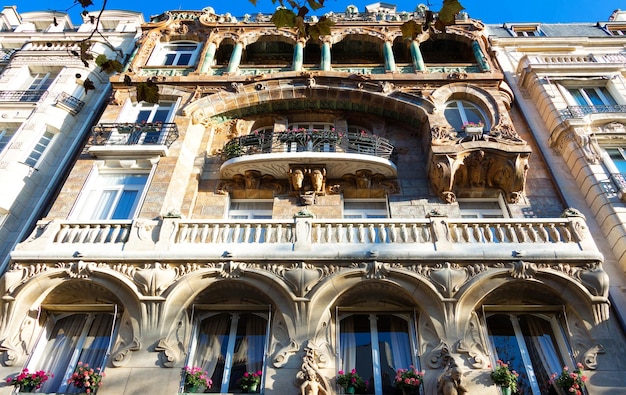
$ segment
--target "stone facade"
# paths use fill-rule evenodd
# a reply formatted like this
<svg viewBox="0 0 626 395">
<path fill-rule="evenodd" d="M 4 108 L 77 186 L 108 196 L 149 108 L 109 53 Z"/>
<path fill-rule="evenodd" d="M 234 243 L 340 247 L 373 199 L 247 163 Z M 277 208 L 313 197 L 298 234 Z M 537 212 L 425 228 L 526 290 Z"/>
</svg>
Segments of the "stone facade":
<svg viewBox="0 0 626 395">
<path fill-rule="evenodd" d="M 424 11 L 390 13 L 381 21 L 378 11 L 335 13 L 331 34 L 317 40 L 300 37 L 295 30 L 275 27 L 265 15 L 241 19 L 215 14 L 209 7 L 201 11 L 170 11 L 144 24 L 137 48 L 124 72 L 112 77 L 113 95 L 51 208 L 27 240 L 17 246 L 3 281 L 1 344 L 7 376 L 26 365 L 31 369 L 72 370 L 77 361 L 106 366 L 106 379 L 98 394 L 175 394 L 185 392 L 183 366 L 199 366 L 213 378 L 212 393 L 241 393 L 238 382 L 243 373 L 261 371 L 260 390 L 263 394 L 341 394 L 337 371 L 356 369 L 368 382 L 363 394 L 390 395 L 402 392 L 392 383 L 396 370 L 413 366 L 424 372 L 423 394 L 441 394 L 443 382 L 471 394 L 498 394 L 500 390 L 489 377 L 498 357 L 524 368 L 522 386 L 527 393 L 549 393 L 549 373 L 580 363 L 589 377 L 589 394 L 607 393 L 626 385 L 621 378 L 624 340 L 609 298 L 609 273 L 621 280 L 594 241 L 593 227 L 578 210 L 571 208 L 533 130 L 514 101 L 514 91 L 498 61 L 490 57 L 488 31 L 481 22 L 463 17 L 443 31 L 427 29 L 412 40 L 403 39 L 400 26 L 408 19 L 424 22 Z M 69 391 L 60 380 L 41 389 L 50 392 Z M 66 351 L 63 335 L 77 344 Z M 454 370 L 461 370 L 460 383 L 450 379 Z"/>
</svg>

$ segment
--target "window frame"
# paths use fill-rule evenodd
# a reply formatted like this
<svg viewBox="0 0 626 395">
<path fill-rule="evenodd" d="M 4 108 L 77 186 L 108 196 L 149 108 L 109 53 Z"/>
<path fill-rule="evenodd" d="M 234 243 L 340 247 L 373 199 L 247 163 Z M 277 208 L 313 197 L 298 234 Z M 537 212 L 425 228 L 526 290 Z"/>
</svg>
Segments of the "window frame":
<svg viewBox="0 0 626 395">
<path fill-rule="evenodd" d="M 272 219 L 273 213 L 274 199 L 229 199 L 228 206 L 226 212 L 226 219 L 235 220 L 240 220 L 251 219 L 255 220 L 264 219 Z M 272 207 L 269 209 L 261 209 L 253 207 L 255 203 L 267 204 Z M 245 205 L 250 203 L 251 207 L 247 208 L 237 208 L 233 209 L 233 206 L 241 205 Z M 258 215 L 259 211 L 263 214 Z"/>
<path fill-rule="evenodd" d="M 478 103 L 464 99 L 449 99 L 444 106 L 444 117 L 447 123 L 455 130 L 460 132 L 464 129 L 464 125 L 470 122 L 476 123 L 481 121 L 484 130 L 490 130 L 490 119 L 488 116 Z M 447 114 L 448 111 L 455 111 L 461 123 L 460 125 L 453 124 Z M 477 119 L 470 119 L 467 114 L 478 115 Z"/>
<path fill-rule="evenodd" d="M 12 139 L 16 136 L 17 132 L 17 129 L 9 128 L 10 127 L 5 127 L 1 129 L 0 130 L 0 154 L 2 154 L 10 146 Z"/>
<path fill-rule="evenodd" d="M 32 168 L 37 169 L 45 158 L 49 149 L 57 137 L 59 133 L 55 133 L 49 130 L 44 130 L 40 135 L 38 140 L 33 144 L 28 155 L 21 161 L 26 165 Z"/>
<path fill-rule="evenodd" d="M 188 67 L 196 64 L 198 56 L 201 46 L 199 42 L 189 41 L 172 41 L 174 42 L 160 43 L 157 45 L 148 62 L 147 66 L 181 67 Z M 178 50 L 177 47 L 190 47 L 195 46 L 195 50 Z M 188 55 L 189 57 L 186 62 L 181 62 L 181 58 Z M 173 55 L 170 65 L 167 57 Z"/>
<path fill-rule="evenodd" d="M 370 323 L 370 347 L 372 367 L 374 395 L 383 395 L 382 370 L 380 357 L 382 354 L 380 351 L 379 343 L 381 339 L 378 335 L 379 333 L 377 324 L 381 316 L 386 315 L 393 315 L 398 317 L 406 322 L 408 333 L 409 349 L 407 353 L 411 360 L 407 366 L 399 366 L 395 367 L 395 371 L 400 368 L 407 368 L 413 365 L 418 372 L 421 366 L 418 353 L 419 335 L 417 329 L 417 311 L 404 308 L 372 309 L 357 307 L 337 307 L 335 312 L 336 332 L 337 366 L 344 371 L 348 371 L 354 368 L 358 370 L 357 366 L 344 366 L 344 362 L 342 358 L 342 346 L 341 342 L 342 334 L 341 322 L 348 317 L 356 315 L 367 315 Z M 378 361 L 374 361 L 376 356 L 379 357 Z M 405 316 L 409 318 L 401 317 Z"/>
<path fill-rule="evenodd" d="M 112 317 L 111 328 L 103 327 L 103 333 L 108 335 L 108 345 L 100 357 L 100 364 L 89 363 L 94 367 L 100 367 L 103 372 L 109 359 L 111 349 L 118 334 L 120 313 L 116 304 L 100 304 L 98 305 L 42 305 L 41 309 L 45 310 L 47 315 L 46 322 L 42 327 L 29 357 L 24 366 L 32 371 L 41 370 L 51 371 L 56 377 L 61 376 L 62 378 L 58 384 L 58 387 L 46 388 L 52 386 L 52 381 L 45 383 L 42 387 L 46 392 L 63 393 L 72 393 L 81 392 L 75 390 L 67 382 L 81 360 L 84 352 L 91 348 L 85 347 L 85 343 L 92 329 L 92 325 L 96 319 L 98 314 L 110 314 Z M 76 315 L 75 319 L 81 319 L 81 315 L 87 315 L 87 319 L 83 324 L 78 337 L 69 357 L 69 363 L 61 374 L 62 366 L 42 366 L 46 359 L 44 354 L 50 342 L 55 343 L 50 337 L 59 321 Z M 52 367 L 57 368 L 55 372 Z"/>
<path fill-rule="evenodd" d="M 590 107 L 597 106 L 607 106 L 618 105 L 618 101 L 611 92 L 609 86 L 605 85 L 583 84 L 576 86 L 572 84 L 563 85 L 567 94 L 567 102 L 574 106 L 586 106 Z M 591 95 L 592 91 L 602 103 L 594 103 Z M 577 99 L 577 96 L 583 99 L 585 103 L 580 103 Z M 574 94 L 574 92 L 578 92 L 578 96 Z"/>
<path fill-rule="evenodd" d="M 362 219 L 386 219 L 390 218 L 389 202 L 387 198 L 344 198 L 342 203 L 342 218 L 350 220 L 351 219 L 355 220 Z M 379 208 L 370 208 L 372 209 L 364 208 L 346 208 L 346 203 L 351 204 L 358 204 L 377 203 L 384 204 L 385 209 Z M 382 215 L 384 210 L 384 216 Z"/>
<path fill-rule="evenodd" d="M 194 304 L 192 307 L 192 318 L 193 326 L 187 353 L 187 366 L 199 366 L 195 359 L 196 353 L 199 347 L 198 340 L 200 328 L 203 322 L 221 314 L 251 314 L 262 316 L 266 320 L 264 348 L 261 357 L 261 368 L 262 372 L 261 381 L 259 388 L 261 395 L 263 392 L 265 379 L 266 375 L 265 366 L 271 340 L 271 331 L 272 309 L 272 305 L 250 305 L 228 304 L 216 304 L 212 305 L 200 304 Z M 224 369 L 222 372 L 222 383 L 213 382 L 213 389 L 220 389 L 216 393 L 230 393 L 229 388 L 231 381 L 235 386 L 237 382 L 232 379 L 233 360 L 235 341 L 238 336 L 237 327 L 238 321 L 234 323 L 231 316 L 229 332 L 229 339 L 226 352 Z M 184 390 L 184 376 L 180 384 L 181 391 Z M 204 370 L 204 365 L 200 367 Z"/>
<path fill-rule="evenodd" d="M 510 36 L 519 37 L 544 37 L 545 35 L 541 28 L 539 24 L 518 24 L 512 25 L 504 24 L 505 29 L 512 35 Z"/>
<path fill-rule="evenodd" d="M 114 175 L 146 175 L 145 182 L 137 195 L 131 208 L 128 217 L 124 220 L 134 220 L 137 216 L 144 201 L 152 179 L 156 166 L 154 166 L 150 169 L 135 169 L 131 170 L 111 169 L 94 167 L 83 187 L 69 216 L 71 218 L 77 220 L 96 221 L 123 220 L 125 219 L 111 219 L 110 217 L 114 214 L 123 193 L 126 189 L 126 184 L 119 184 L 109 185 L 100 183 L 101 176 Z M 117 191 L 110 208 L 106 219 L 95 219 L 85 214 L 95 213 L 96 207 L 102 197 L 102 193 L 107 190 L 113 190 Z M 136 188 L 129 188 L 129 190 L 139 190 Z M 97 195 L 91 195 L 97 193 Z"/>
<path fill-rule="evenodd" d="M 503 218 L 509 218 L 511 217 L 506 203 L 502 194 L 498 194 L 498 196 L 489 198 L 457 198 L 457 202 L 459 206 L 460 218 L 490 219 Z M 491 204 L 496 203 L 499 207 L 498 209 L 494 208 L 462 208 L 463 203 L 487 203 Z M 491 214 L 494 216 L 485 216 L 485 214 Z M 495 214 L 499 214 L 502 216 L 495 216 Z M 477 216 L 469 216 L 475 214 Z"/>
</svg>

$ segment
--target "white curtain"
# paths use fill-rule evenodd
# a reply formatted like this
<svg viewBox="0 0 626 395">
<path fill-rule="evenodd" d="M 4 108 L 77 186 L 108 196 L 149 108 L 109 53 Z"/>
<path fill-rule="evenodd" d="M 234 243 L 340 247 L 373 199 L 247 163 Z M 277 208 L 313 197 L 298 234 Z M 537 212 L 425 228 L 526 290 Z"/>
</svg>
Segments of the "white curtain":
<svg viewBox="0 0 626 395">
<path fill-rule="evenodd" d="M 267 320 L 257 315 L 249 314 L 246 321 L 246 330 L 247 352 L 246 370 L 254 372 L 262 370 L 263 358 L 265 347 L 265 332 L 267 325 Z"/>
<path fill-rule="evenodd" d="M 218 386 L 221 381 L 221 377 L 213 377 L 217 365 L 219 361 L 224 362 L 226 356 L 221 354 L 222 343 L 226 340 L 230 325 L 230 315 L 226 314 L 220 314 L 206 319 L 202 322 L 199 335 L 197 352 L 193 366 L 199 366 L 203 368 L 213 380 L 214 384 Z"/>
<path fill-rule="evenodd" d="M 350 316 L 345 318 L 341 321 L 340 344 L 341 349 L 342 369 L 346 371 L 350 370 L 356 366 L 356 337 L 354 331 L 354 316 Z"/>
</svg>

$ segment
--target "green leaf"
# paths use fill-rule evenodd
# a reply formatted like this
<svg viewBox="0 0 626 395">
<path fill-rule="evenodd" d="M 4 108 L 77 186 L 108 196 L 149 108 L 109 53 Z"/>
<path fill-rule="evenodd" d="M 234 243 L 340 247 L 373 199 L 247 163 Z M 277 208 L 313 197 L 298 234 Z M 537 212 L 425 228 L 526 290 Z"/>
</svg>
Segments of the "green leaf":
<svg viewBox="0 0 626 395">
<path fill-rule="evenodd" d="M 324 4 L 324 0 L 307 0 L 307 2 L 311 8 L 311 9 L 316 10 L 323 8 Z"/>
<path fill-rule="evenodd" d="M 423 30 L 421 25 L 419 24 L 414 20 L 410 20 L 402 24 L 401 29 L 402 35 L 404 38 L 415 39 L 418 35 L 422 33 Z"/>
<path fill-rule="evenodd" d="M 154 104 L 158 103 L 159 99 L 159 94 L 158 85 L 151 81 L 145 81 L 147 82 L 142 82 L 137 85 L 137 101 L 144 101 L 148 103 L 152 103 Z"/>
<path fill-rule="evenodd" d="M 101 54 L 97 56 L 95 60 L 96 65 L 100 66 L 101 67 L 105 62 L 109 60 L 104 54 Z"/>
<path fill-rule="evenodd" d="M 87 8 L 88 6 L 93 5 L 93 2 L 90 0 L 76 0 L 76 2 L 80 4 L 83 8 Z"/>
<path fill-rule="evenodd" d="M 286 9 L 279 9 L 272 15 L 271 21 L 277 28 L 284 27 L 295 27 L 296 21 L 296 14 L 292 10 Z"/>
<path fill-rule="evenodd" d="M 438 15 L 438 19 L 445 25 L 449 25 L 454 24 L 455 20 L 455 15 L 464 9 L 458 0 L 444 0 L 443 5 Z"/>
</svg>

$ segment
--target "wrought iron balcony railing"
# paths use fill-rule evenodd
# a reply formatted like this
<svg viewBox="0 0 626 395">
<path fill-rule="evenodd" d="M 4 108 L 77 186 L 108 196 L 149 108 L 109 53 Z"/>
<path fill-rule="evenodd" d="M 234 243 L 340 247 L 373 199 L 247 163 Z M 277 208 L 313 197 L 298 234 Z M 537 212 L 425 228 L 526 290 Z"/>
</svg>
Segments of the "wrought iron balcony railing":
<svg viewBox="0 0 626 395">
<path fill-rule="evenodd" d="M 177 139 L 179 135 L 177 127 L 175 123 L 102 123 L 92 127 L 92 135 L 90 141 L 90 145 L 163 145 L 169 147 Z"/>
<path fill-rule="evenodd" d="M 582 118 L 587 115 L 591 114 L 610 113 L 626 113 L 626 105 L 595 105 L 591 106 L 569 106 L 565 109 L 561 110 L 561 114 L 562 118 L 566 119 L 575 118 Z"/>
<path fill-rule="evenodd" d="M 37 102 L 45 98 L 47 94 L 47 90 L 2 90 L 0 93 L 0 101 L 5 102 Z"/>
<path fill-rule="evenodd" d="M 64 109 L 71 113 L 72 115 L 76 115 L 84 106 L 84 102 L 77 98 L 62 91 L 56 98 L 56 106 Z"/>
<path fill-rule="evenodd" d="M 246 135 L 231 140 L 224 145 L 221 157 L 225 160 L 247 155 L 270 153 L 303 152 L 331 152 L 354 153 L 375 156 L 389 160 L 395 147 L 387 139 L 367 133 L 343 133 L 332 130 L 315 130 L 297 129 L 299 130 L 273 131 L 267 131 Z"/>
</svg>

